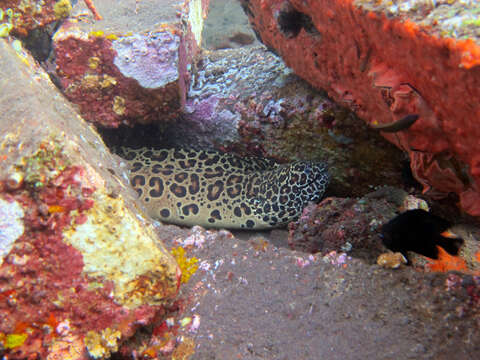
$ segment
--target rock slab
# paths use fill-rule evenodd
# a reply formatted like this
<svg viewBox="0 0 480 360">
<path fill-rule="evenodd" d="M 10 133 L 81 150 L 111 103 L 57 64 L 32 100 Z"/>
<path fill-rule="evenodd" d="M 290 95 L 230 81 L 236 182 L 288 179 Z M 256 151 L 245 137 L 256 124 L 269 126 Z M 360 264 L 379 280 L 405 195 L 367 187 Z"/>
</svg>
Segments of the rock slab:
<svg viewBox="0 0 480 360">
<path fill-rule="evenodd" d="M 31 57 L 18 44 L 0 40 L 0 74 L 1 78 L 0 119 L 0 219 L 0 353 L 11 359 L 69 359 L 108 358 L 139 326 L 149 324 L 177 294 L 180 276 L 176 262 L 160 242 L 156 243 L 153 228 L 139 216 L 132 191 L 127 189 L 112 167 L 116 163 L 97 134 L 70 106 Z"/>
<path fill-rule="evenodd" d="M 424 2 L 398 1 L 394 3 L 381 1 L 325 0 L 243 0 L 242 4 L 255 30 L 265 45 L 280 55 L 295 72 L 316 87 L 325 89 L 334 100 L 351 108 L 370 125 L 394 123 L 409 115 L 418 115 L 418 121 L 394 133 L 383 133 L 384 137 L 408 153 L 414 176 L 422 183 L 425 191 L 437 197 L 451 192 L 458 194 L 460 206 L 471 215 L 480 216 L 480 150 L 478 121 L 480 114 L 480 89 L 477 85 L 480 80 L 480 35 L 475 21 L 480 7 L 479 2 L 447 1 Z"/>
</svg>

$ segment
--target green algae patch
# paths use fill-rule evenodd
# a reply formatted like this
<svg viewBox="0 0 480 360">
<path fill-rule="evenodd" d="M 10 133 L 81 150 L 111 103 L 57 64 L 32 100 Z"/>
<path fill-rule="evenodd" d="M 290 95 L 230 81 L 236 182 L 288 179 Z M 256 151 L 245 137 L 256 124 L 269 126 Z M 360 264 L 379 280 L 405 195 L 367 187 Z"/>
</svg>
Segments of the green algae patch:
<svg viewBox="0 0 480 360">
<path fill-rule="evenodd" d="M 69 16 L 72 10 L 72 8 L 71 4 L 69 0 L 60 0 L 55 3 L 54 8 L 54 13 L 56 18 L 58 19 L 65 18 Z"/>
<path fill-rule="evenodd" d="M 198 259 L 194 257 L 190 258 L 187 258 L 185 248 L 181 247 L 171 249 L 171 253 L 175 258 L 177 262 L 182 273 L 181 280 L 182 283 L 187 283 L 191 276 L 197 271 L 198 267 Z"/>
<path fill-rule="evenodd" d="M 25 166 L 24 167 L 24 180 L 26 184 L 38 188 L 42 187 L 52 179 L 57 176 L 70 165 L 70 163 L 63 154 L 63 147 L 56 137 L 51 140 L 43 142 L 41 143 L 37 152 L 31 156 L 24 159 Z"/>
<path fill-rule="evenodd" d="M 155 305 L 165 304 L 165 300 L 176 294 L 177 288 L 177 266 L 172 256 L 164 249 L 155 244 L 153 240 L 155 236 L 151 226 L 142 226 L 134 214 L 127 210 L 121 197 L 114 199 L 96 191 L 94 195 L 94 206 L 86 212 L 87 220 L 82 225 L 74 225 L 64 233 L 65 241 L 82 253 L 83 257 L 84 267 L 83 271 L 92 279 L 103 278 L 113 283 L 114 287 L 113 295 L 116 302 L 130 308 L 135 308 L 144 304 Z"/>
<path fill-rule="evenodd" d="M 6 335 L 4 343 L 4 347 L 7 349 L 14 349 L 23 345 L 29 335 L 23 333 L 21 334 L 10 334 Z"/>
</svg>

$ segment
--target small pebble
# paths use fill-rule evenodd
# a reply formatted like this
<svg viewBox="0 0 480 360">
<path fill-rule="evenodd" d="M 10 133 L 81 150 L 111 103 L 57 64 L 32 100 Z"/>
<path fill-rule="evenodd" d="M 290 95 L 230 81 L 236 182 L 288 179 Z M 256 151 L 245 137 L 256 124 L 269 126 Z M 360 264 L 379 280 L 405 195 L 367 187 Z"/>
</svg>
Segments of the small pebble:
<svg viewBox="0 0 480 360">
<path fill-rule="evenodd" d="M 407 263 L 407 259 L 399 252 L 387 252 L 389 253 L 384 253 L 380 255 L 377 259 L 377 264 L 381 266 L 386 268 L 395 269 L 401 266 L 401 264 L 405 264 Z"/>
</svg>

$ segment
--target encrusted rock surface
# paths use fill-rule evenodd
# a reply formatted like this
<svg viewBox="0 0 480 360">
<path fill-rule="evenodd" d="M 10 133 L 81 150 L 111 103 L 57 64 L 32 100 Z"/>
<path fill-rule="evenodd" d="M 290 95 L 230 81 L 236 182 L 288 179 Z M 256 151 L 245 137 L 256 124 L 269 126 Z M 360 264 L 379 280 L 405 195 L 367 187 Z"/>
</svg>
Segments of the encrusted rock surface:
<svg viewBox="0 0 480 360">
<path fill-rule="evenodd" d="M 432 195 L 441 196 L 451 192 L 458 194 L 461 208 L 471 215 L 480 216 L 480 151 L 478 119 L 480 115 L 480 54 L 478 18 L 479 5 L 477 1 L 400 1 L 306 0 L 243 0 L 243 5 L 255 30 L 266 46 L 278 53 L 295 72 L 316 87 L 325 89 L 334 100 L 351 108 L 369 125 L 393 123 L 410 114 L 416 114 L 420 117 L 409 129 L 382 135 L 408 153 L 414 175 Z"/>
<path fill-rule="evenodd" d="M 409 210 L 421 208 L 428 211 L 429 207 L 425 201 L 397 188 L 391 187 L 383 187 L 360 198 L 340 198 L 330 197 L 325 199 L 318 204 L 311 204 L 304 209 L 302 214 L 298 220 L 289 224 L 289 230 L 288 243 L 290 248 L 312 254 L 318 253 L 325 255 L 333 251 L 338 252 L 344 252 L 351 256 L 373 263 L 380 255 L 389 251 L 382 243 L 379 234 L 383 225 L 400 213 Z M 454 233 L 463 239 L 463 244 L 460 249 L 458 256 L 451 256 L 444 251 L 439 251 L 439 259 L 431 259 L 409 252 L 409 263 L 420 270 L 445 272 L 453 270 L 475 275 L 480 275 L 480 242 L 476 239 L 480 237 L 479 227 L 460 222 L 451 228 Z"/>
<path fill-rule="evenodd" d="M 151 127 L 139 128 L 137 133 L 126 127 L 121 136 L 109 130 L 109 136 L 116 137 L 116 141 L 131 143 L 136 146 L 146 145 L 209 148 L 217 148 L 228 151 L 272 158 L 282 161 L 307 160 L 322 160 L 328 163 L 332 179 L 330 193 L 338 196 L 363 195 L 376 186 L 386 184 L 401 186 L 403 165 L 406 158 L 401 152 L 368 127 L 349 110 L 334 103 L 323 93 L 315 90 L 307 83 L 292 73 L 277 56 L 270 53 L 262 46 L 206 52 L 200 61 L 194 74 L 184 114 L 160 130 Z"/>
<path fill-rule="evenodd" d="M 29 55 L 23 52 L 19 44 L 0 40 L 0 74 L 1 82 L 0 113 L 0 218 L 0 352 L 10 359 L 72 359 L 105 358 L 112 352 L 140 326 L 149 324 L 157 314 L 162 313 L 178 292 L 180 274 L 175 260 L 156 239 L 152 226 L 144 221 L 135 202 L 135 196 L 111 167 L 116 163 L 97 134 L 80 118 Z"/>
<path fill-rule="evenodd" d="M 84 8 L 80 2 L 75 7 L 71 16 L 54 35 L 54 46 L 58 76 L 66 96 L 74 103 L 79 105 L 82 116 L 89 121 L 102 126 L 115 127 L 121 124 L 127 124 L 160 122 L 177 117 L 183 109 L 190 78 L 189 70 L 199 51 L 203 22 L 208 6 L 208 0 L 186 0 L 182 2 L 172 0 L 131 2 L 111 0 L 104 0 L 95 3 L 104 20 L 99 21 L 82 17 Z"/>
<path fill-rule="evenodd" d="M 367 201 L 363 199 L 339 198 L 327 198 L 318 204 L 312 204 L 306 207 L 298 221 L 289 224 L 289 246 L 293 249 L 310 253 L 320 253 L 325 255 L 332 251 L 337 251 L 360 256 L 367 256 L 370 261 L 386 250 L 383 246 L 377 232 L 380 226 L 395 216 L 395 207 L 387 201 Z"/>
<path fill-rule="evenodd" d="M 42 27 L 48 24 L 65 18 L 69 15 L 72 8 L 71 4 L 69 0 L 3 0 L 0 4 L 0 37 L 4 37 L 11 33 L 16 35 L 25 36 L 32 30 Z"/>
</svg>

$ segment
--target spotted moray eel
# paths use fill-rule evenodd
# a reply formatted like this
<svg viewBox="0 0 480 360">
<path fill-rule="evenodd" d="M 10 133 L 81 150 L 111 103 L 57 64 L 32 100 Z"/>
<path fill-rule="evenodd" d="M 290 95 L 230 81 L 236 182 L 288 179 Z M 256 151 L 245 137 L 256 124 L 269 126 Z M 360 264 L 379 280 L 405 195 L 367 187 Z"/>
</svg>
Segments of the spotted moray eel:
<svg viewBox="0 0 480 360">
<path fill-rule="evenodd" d="M 188 226 L 199 225 L 212 228 L 245 229 L 265 229 L 282 226 L 298 218 L 306 204 L 310 201 L 317 202 L 322 198 L 329 181 L 329 177 L 325 163 L 300 161 L 287 164 L 279 164 L 269 159 L 250 157 L 241 157 L 228 153 L 221 153 L 216 151 L 179 149 L 166 149 L 156 150 L 144 148 L 138 149 L 123 148 L 121 154 L 130 164 L 130 181 L 138 193 L 150 216 L 161 221 Z"/>
</svg>

